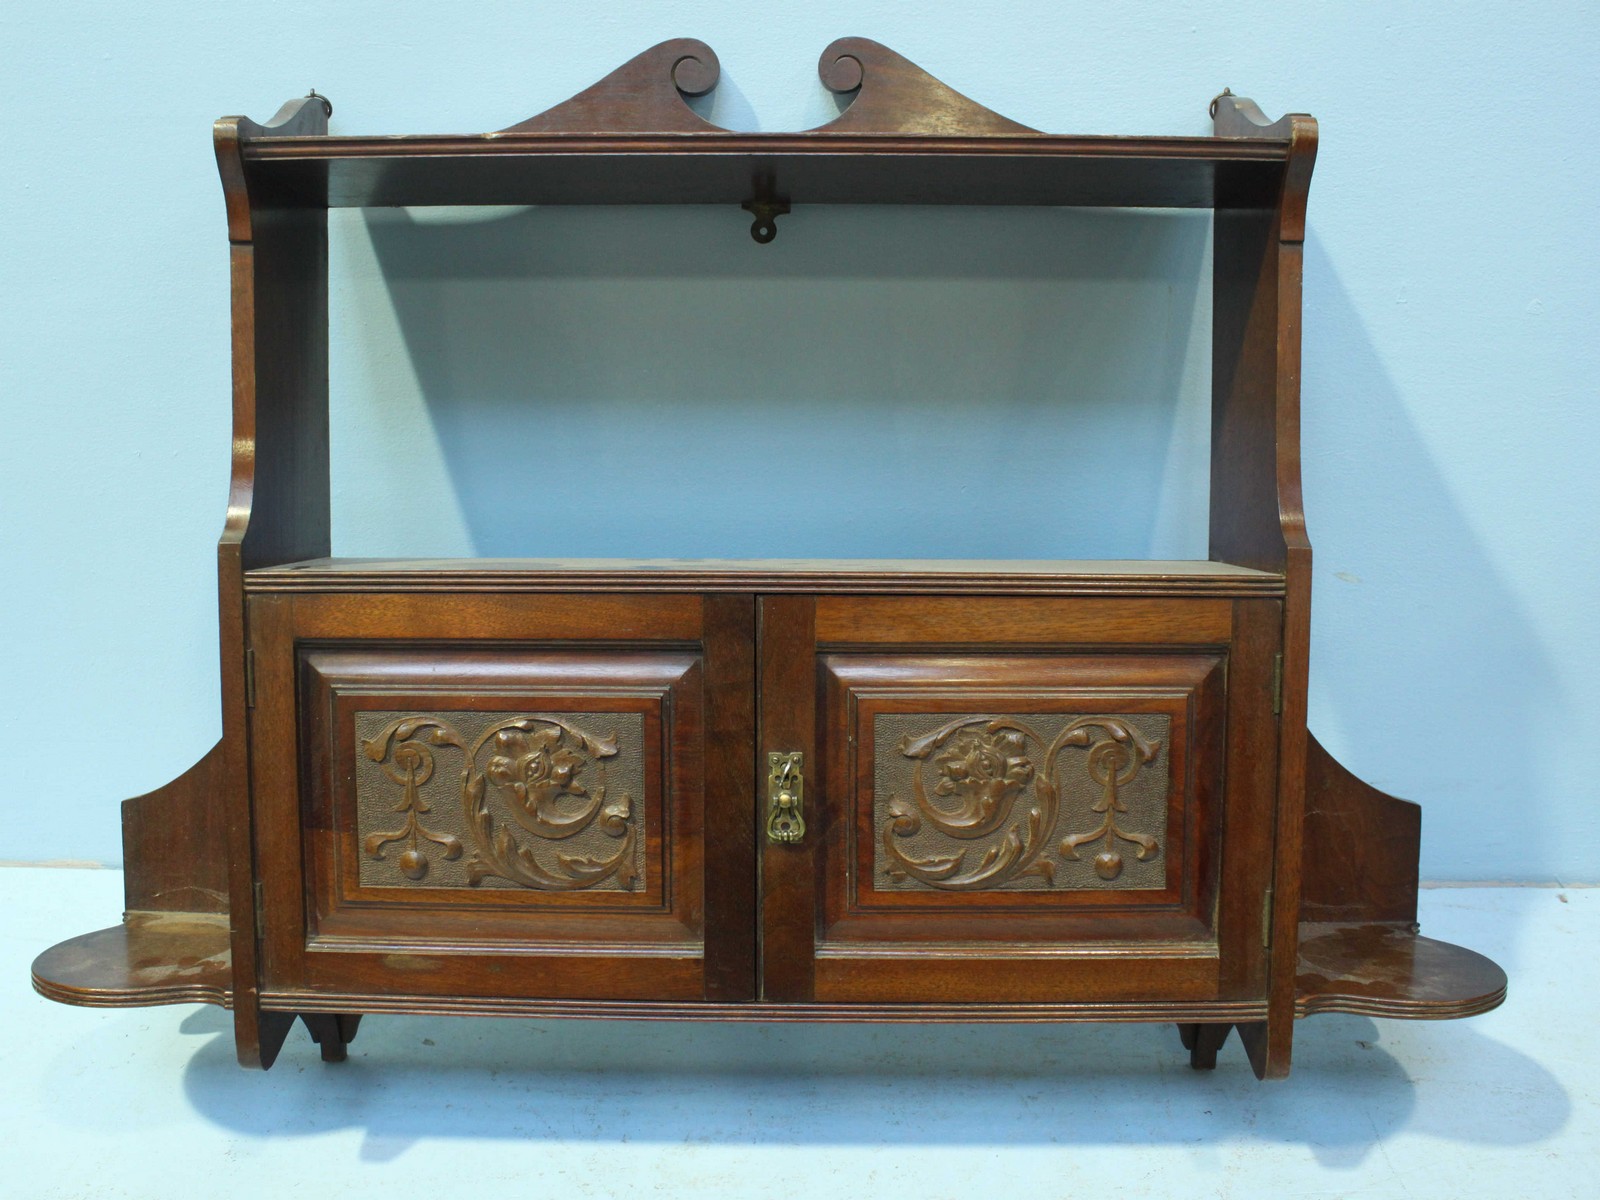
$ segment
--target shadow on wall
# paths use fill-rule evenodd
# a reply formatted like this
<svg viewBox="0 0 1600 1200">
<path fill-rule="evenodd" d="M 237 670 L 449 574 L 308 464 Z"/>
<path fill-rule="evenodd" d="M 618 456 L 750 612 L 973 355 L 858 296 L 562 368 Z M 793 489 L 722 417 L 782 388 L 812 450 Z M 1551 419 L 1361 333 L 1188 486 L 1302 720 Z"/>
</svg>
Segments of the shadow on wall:
<svg viewBox="0 0 1600 1200">
<path fill-rule="evenodd" d="M 750 240 L 748 215 L 731 208 L 524 209 L 472 214 L 379 210 L 335 224 L 335 388 L 343 388 L 334 429 L 336 551 L 351 554 L 715 557 L 1205 557 L 1209 400 L 1209 214 L 1034 210 L 799 207 L 768 247 Z M 372 315 L 385 287 L 394 309 L 393 348 L 375 347 L 368 319 L 341 321 L 340 300 Z M 439 500 L 406 479 L 429 473 L 447 482 L 460 524 L 443 521 Z M 376 448 L 403 444 L 398 467 Z"/>
<path fill-rule="evenodd" d="M 1329 751 L 1369 784 L 1423 804 L 1423 879 L 1551 879 L 1554 825 L 1527 817 L 1533 809 L 1558 810 L 1548 764 L 1559 725 L 1558 677 L 1529 617 L 1474 533 L 1409 414 L 1406 398 L 1390 377 L 1321 239 L 1311 235 L 1306 243 L 1303 408 L 1304 469 L 1308 528 L 1315 554 L 1310 725 Z M 1338 520 L 1318 521 L 1318 511 L 1338 512 Z"/>
<path fill-rule="evenodd" d="M 195 1111 L 223 1128 L 256 1137 L 306 1135 L 355 1126 L 364 1128 L 363 1159 L 390 1161 L 419 1144 L 453 1138 L 734 1145 L 1178 1146 L 1240 1139 L 1306 1146 L 1327 1168 L 1357 1167 L 1385 1137 L 1403 1131 L 1470 1145 L 1515 1146 L 1540 1142 L 1566 1125 L 1572 1102 L 1558 1081 L 1531 1059 L 1468 1026 L 1420 1022 L 1403 1029 L 1358 1017 L 1317 1017 L 1296 1030 L 1295 1074 L 1286 1084 L 1257 1083 L 1234 1036 L 1213 1073 L 1192 1073 L 1172 1025 L 946 1025 L 672 1024 L 369 1016 L 346 1064 L 324 1067 L 303 1028 L 297 1028 L 268 1079 L 236 1067 L 227 1014 L 207 1008 L 184 1020 L 184 1032 L 214 1035 L 191 1057 L 184 1084 Z M 1446 1085 L 1421 1088 L 1381 1043 L 1388 1037 L 1411 1039 L 1404 1054 L 1413 1061 L 1470 1063 L 1474 1079 L 1516 1079 L 1517 1105 L 1461 1104 Z"/>
</svg>

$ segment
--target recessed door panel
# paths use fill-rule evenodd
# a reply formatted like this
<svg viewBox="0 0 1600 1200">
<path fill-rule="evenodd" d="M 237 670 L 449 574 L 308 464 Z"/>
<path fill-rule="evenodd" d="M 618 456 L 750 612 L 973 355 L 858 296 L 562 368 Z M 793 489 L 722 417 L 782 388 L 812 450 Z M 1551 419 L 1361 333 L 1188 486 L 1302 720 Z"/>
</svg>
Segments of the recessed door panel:
<svg viewBox="0 0 1600 1200">
<path fill-rule="evenodd" d="M 1220 764 L 1221 655 L 1185 656 L 828 656 L 822 661 L 829 718 L 845 723 L 846 738 L 836 740 L 848 759 L 839 775 L 848 797 L 846 822 L 828 847 L 842 856 L 829 863 L 825 939 L 850 936 L 851 928 L 883 928 L 894 914 L 939 911 L 953 920 L 970 913 L 966 936 L 984 940 L 1011 936 L 1011 931 L 976 915 L 997 908 L 1055 918 L 1123 913 L 1199 916 L 1215 883 L 1210 840 Z M 1098 922 L 1085 930 L 1107 938 L 1121 936 L 1115 923 Z"/>
<path fill-rule="evenodd" d="M 357 650 L 303 651 L 304 727 L 314 765 L 304 781 L 306 852 L 313 870 L 316 921 L 311 943 L 361 935 L 399 918 L 416 938 L 457 936 L 464 919 L 478 938 L 591 940 L 609 923 L 632 939 L 693 941 L 702 921 L 698 868 L 697 811 L 700 656 L 680 653 Z"/>
</svg>

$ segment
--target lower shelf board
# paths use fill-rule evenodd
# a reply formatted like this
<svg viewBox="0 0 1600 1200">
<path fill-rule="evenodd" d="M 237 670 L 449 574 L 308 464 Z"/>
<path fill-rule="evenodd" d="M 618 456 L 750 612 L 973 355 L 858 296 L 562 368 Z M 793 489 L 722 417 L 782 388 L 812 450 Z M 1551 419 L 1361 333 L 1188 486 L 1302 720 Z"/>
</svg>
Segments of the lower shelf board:
<svg viewBox="0 0 1600 1200">
<path fill-rule="evenodd" d="M 229 922 L 225 914 L 130 912 L 120 925 L 75 937 L 40 954 L 32 966 L 33 985 L 40 994 L 59 1002 L 88 1007 L 125 1007 L 188 1003 L 209 1003 L 232 1007 L 232 977 Z"/>
<path fill-rule="evenodd" d="M 1265 1001 L 1178 1003 L 1160 1001 L 1083 1004 L 842 1004 L 710 1003 L 374 995 L 274 994 L 262 993 L 264 1008 L 306 1013 L 398 1012 L 542 1017 L 847 1022 L 911 1020 L 941 1022 L 1172 1021 L 1241 1023 L 1265 1018 Z M 1450 1019 L 1486 1012 L 1504 1001 L 1507 979 L 1499 966 L 1473 951 L 1424 937 L 1401 925 L 1306 923 L 1301 926 L 1296 1016 L 1336 1012 L 1405 1019 Z M 60 1002 L 87 1007 L 129 1007 L 198 1002 L 232 1006 L 228 918 L 218 914 L 133 912 L 119 925 L 68 940 L 42 953 L 33 964 L 33 984 L 42 995 Z"/>
<path fill-rule="evenodd" d="M 1507 980 L 1504 971 L 1488 958 L 1459 946 L 1423 937 L 1405 925 L 1326 923 L 1302 923 L 1299 932 L 1296 1015 L 1302 1017 L 1331 1011 L 1401 1019 L 1450 1019 L 1470 1016 L 1496 1008 L 1505 998 Z"/>
</svg>

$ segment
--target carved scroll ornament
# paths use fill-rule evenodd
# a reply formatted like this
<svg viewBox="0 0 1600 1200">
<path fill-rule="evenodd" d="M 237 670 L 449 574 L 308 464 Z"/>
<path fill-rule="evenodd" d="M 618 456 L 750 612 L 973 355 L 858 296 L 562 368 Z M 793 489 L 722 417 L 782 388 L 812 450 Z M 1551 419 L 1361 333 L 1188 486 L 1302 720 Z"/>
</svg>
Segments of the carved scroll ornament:
<svg viewBox="0 0 1600 1200">
<path fill-rule="evenodd" d="M 981 891 L 1033 882 L 1031 888 L 1106 886 L 1124 874 L 1123 844 L 1134 847 L 1134 862 L 1152 862 L 1161 852 L 1157 837 L 1129 828 L 1127 794 L 1146 768 L 1158 761 L 1163 743 L 1150 732 L 1165 728 L 1169 718 L 1089 715 L 1067 718 L 1056 731 L 1041 731 L 1039 718 L 964 714 L 925 732 L 902 736 L 891 752 L 912 763 L 907 800 L 892 785 L 880 807 L 879 865 L 892 890 L 919 886 L 950 891 Z M 1148 779 L 1141 789 L 1141 819 L 1165 824 L 1166 785 Z M 1103 846 L 1091 861 L 1093 877 L 1058 878 L 1065 864 L 1081 862 L 1080 848 L 1099 841 Z M 1070 810 L 1081 805 L 1092 828 L 1056 839 L 1058 824 L 1076 825 Z M 884 733 L 913 718 L 878 718 L 877 754 L 889 752 Z M 1124 887 L 1161 887 L 1165 880 L 1145 874 Z M 893 771 L 880 764 L 879 788 L 889 784 Z"/>
<path fill-rule="evenodd" d="M 888 47 L 865 37 L 846 37 L 835 40 L 822 52 L 816 69 L 824 87 L 849 101 L 838 117 L 812 132 L 847 134 L 913 134 L 959 136 L 1036 136 L 1038 131 L 1007 118 L 960 93 Z M 648 48 L 578 94 L 544 112 L 500 131 L 504 134 L 539 133 L 605 134 L 624 133 L 730 133 L 704 119 L 687 104 L 686 99 L 710 94 L 720 80 L 720 62 L 711 47 L 697 39 L 677 37 Z"/>
<path fill-rule="evenodd" d="M 361 819 L 361 852 L 370 863 L 392 862 L 396 873 L 416 885 L 440 864 L 465 859 L 464 884 L 475 888 L 492 879 L 539 890 L 570 891 L 606 886 L 614 890 L 633 890 L 642 880 L 637 812 L 631 794 L 608 789 L 607 768 L 619 755 L 618 734 L 594 735 L 563 714 L 501 715 L 473 734 L 461 731 L 470 715 L 453 713 L 451 721 L 439 715 L 410 715 L 389 721 L 372 736 L 358 737 L 359 753 L 400 790 L 392 811 L 405 817 L 398 827 L 366 831 L 370 822 Z M 448 826 L 423 793 L 437 767 L 436 752 L 445 747 L 460 753 L 462 765 Z M 357 813 L 371 812 L 372 790 L 357 772 Z M 617 714 L 619 720 L 629 718 L 635 744 L 643 726 L 636 714 Z M 581 843 L 581 849 L 564 850 L 562 843 Z"/>
</svg>

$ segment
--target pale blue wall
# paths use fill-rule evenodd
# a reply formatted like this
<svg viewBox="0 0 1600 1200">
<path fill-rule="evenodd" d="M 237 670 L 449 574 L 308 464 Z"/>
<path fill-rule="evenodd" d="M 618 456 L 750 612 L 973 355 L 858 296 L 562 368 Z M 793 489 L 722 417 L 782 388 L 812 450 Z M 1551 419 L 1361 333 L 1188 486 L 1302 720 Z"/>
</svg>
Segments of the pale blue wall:
<svg viewBox="0 0 1600 1200">
<path fill-rule="evenodd" d="M 171 3 L 140 7 L 67 2 L 5 9 L 0 34 L 0 348 L 3 676 L 8 768 L 0 801 L 0 859 L 118 859 L 117 799 L 161 784 L 206 750 L 218 733 L 213 569 L 229 453 L 226 242 L 207 126 L 223 112 L 266 116 L 312 84 L 335 100 L 334 132 L 474 131 L 505 126 L 565 97 L 655 40 L 690 33 L 713 43 L 725 70 L 710 116 L 736 128 L 802 129 L 834 111 L 813 70 L 820 48 L 842 33 L 876 37 L 1000 112 L 1051 131 L 1204 134 L 1206 100 L 1223 86 L 1323 122 L 1305 258 L 1305 493 L 1317 559 L 1311 723 L 1327 744 L 1372 783 L 1425 802 L 1424 873 L 1433 878 L 1600 880 L 1594 763 L 1600 755 L 1600 645 L 1590 613 L 1600 589 L 1600 358 L 1595 149 L 1587 132 L 1600 30 L 1593 5 L 991 4 L 646 5 Z M 1038 212 L 900 215 L 800 209 L 770 248 L 750 244 L 737 212 L 497 213 L 439 231 L 394 214 L 341 216 L 334 228 L 336 541 L 349 552 L 1192 554 L 1203 539 L 1207 234 L 1203 219 Z M 777 444 L 796 466 L 786 474 L 755 458 Z M 467 283 L 468 258 L 495 264 L 491 282 Z"/>
</svg>

